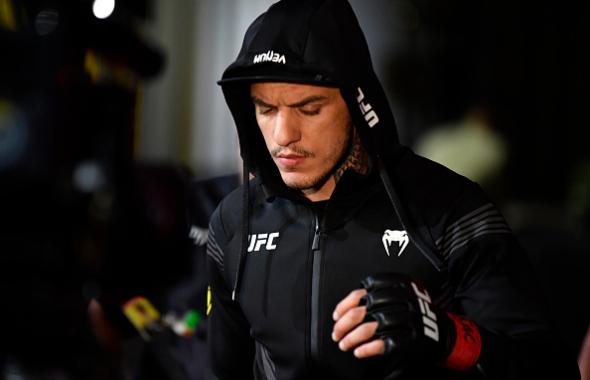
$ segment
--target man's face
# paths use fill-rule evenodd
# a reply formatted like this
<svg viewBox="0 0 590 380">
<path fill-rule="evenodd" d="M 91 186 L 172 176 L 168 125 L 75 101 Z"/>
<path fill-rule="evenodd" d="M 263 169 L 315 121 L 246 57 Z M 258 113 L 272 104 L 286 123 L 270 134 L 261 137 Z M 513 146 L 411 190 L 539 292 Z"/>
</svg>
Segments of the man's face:
<svg viewBox="0 0 590 380">
<path fill-rule="evenodd" d="M 347 148 L 352 129 L 349 111 L 338 89 L 300 84 L 264 82 L 251 84 L 251 95 L 256 111 L 256 118 L 268 149 L 286 185 L 297 190 L 318 190 L 323 187 Z"/>
</svg>

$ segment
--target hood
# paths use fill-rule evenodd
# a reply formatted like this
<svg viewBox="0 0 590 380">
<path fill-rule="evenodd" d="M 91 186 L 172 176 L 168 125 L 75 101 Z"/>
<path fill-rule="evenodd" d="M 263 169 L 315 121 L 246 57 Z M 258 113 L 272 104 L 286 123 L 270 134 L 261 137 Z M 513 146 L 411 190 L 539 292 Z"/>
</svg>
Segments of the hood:
<svg viewBox="0 0 590 380">
<path fill-rule="evenodd" d="M 239 137 L 241 155 L 247 168 L 267 185 L 281 183 L 279 172 L 268 153 L 256 121 L 255 114 L 249 91 L 250 83 L 257 81 L 276 81 L 301 83 L 339 88 L 348 107 L 354 124 L 364 145 L 372 159 L 392 154 L 398 144 L 397 133 L 393 116 L 383 89 L 374 71 L 366 40 L 350 4 L 345 0 L 282 0 L 272 6 L 252 23 L 247 31 L 237 58 L 225 71 L 220 81 L 226 100 L 234 118 Z"/>
<path fill-rule="evenodd" d="M 339 88 L 342 96 L 347 105 L 354 125 L 373 164 L 377 168 L 385 189 L 403 227 L 422 253 L 440 270 L 440 263 L 435 253 L 434 245 L 420 220 L 410 215 L 406 210 L 382 162 L 397 155 L 399 145 L 394 118 L 383 89 L 374 71 L 367 43 L 353 10 L 347 0 L 281 0 L 273 5 L 249 26 L 237 58 L 225 71 L 219 82 L 237 127 L 241 154 L 244 163 L 241 249 L 231 298 L 237 299 L 246 256 L 249 228 L 249 196 L 248 173 L 254 173 L 268 189 L 288 191 L 267 149 L 255 117 L 255 109 L 250 98 L 250 86 L 251 82 L 270 81 L 300 83 Z"/>
</svg>

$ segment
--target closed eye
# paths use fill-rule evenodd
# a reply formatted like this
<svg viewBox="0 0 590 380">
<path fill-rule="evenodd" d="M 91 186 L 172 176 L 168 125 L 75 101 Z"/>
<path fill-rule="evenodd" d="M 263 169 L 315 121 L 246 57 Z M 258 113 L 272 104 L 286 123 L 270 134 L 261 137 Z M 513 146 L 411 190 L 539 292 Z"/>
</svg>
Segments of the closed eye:
<svg viewBox="0 0 590 380">
<path fill-rule="evenodd" d="M 321 108 L 319 107 L 315 108 L 301 108 L 300 111 L 302 113 L 305 115 L 311 116 L 318 115 L 320 114 Z"/>
<path fill-rule="evenodd" d="M 328 98 L 324 96 L 312 95 L 297 102 L 289 105 L 289 107 L 296 108 L 303 114 L 309 116 L 314 116 L 320 114 L 321 109 L 328 100 Z"/>
<path fill-rule="evenodd" d="M 256 97 L 252 97 L 252 100 L 255 106 L 256 112 L 261 115 L 268 115 L 273 112 L 277 108 L 274 106 L 266 103 L 260 99 Z"/>
<path fill-rule="evenodd" d="M 262 115 L 269 115 L 274 111 L 277 109 L 274 107 L 259 107 L 257 106 L 256 108 L 258 113 Z"/>
</svg>

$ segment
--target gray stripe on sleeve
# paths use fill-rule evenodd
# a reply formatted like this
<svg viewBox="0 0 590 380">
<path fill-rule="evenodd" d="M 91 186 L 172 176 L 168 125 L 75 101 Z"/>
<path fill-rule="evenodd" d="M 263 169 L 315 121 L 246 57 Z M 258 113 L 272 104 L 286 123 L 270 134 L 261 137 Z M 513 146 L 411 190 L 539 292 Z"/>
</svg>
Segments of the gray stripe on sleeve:
<svg viewBox="0 0 590 380">
<path fill-rule="evenodd" d="M 460 230 L 456 230 L 451 234 L 445 236 L 444 243 L 438 248 L 445 252 L 449 247 L 470 234 L 474 231 L 480 229 L 485 226 L 488 226 L 496 228 L 502 226 L 508 229 L 508 227 L 504 220 L 501 216 L 496 216 L 477 221 L 470 225 L 465 226 Z"/>
<path fill-rule="evenodd" d="M 213 228 L 209 230 L 206 253 L 217 263 L 221 271 L 223 271 L 224 264 L 223 263 L 223 253 L 216 240 Z"/>
<path fill-rule="evenodd" d="M 446 228 L 442 236 L 436 241 L 436 245 L 440 247 L 443 241 L 448 235 L 453 233 L 456 231 L 461 230 L 463 226 L 469 225 L 481 220 L 489 216 L 499 216 L 499 213 L 494 207 L 491 203 L 489 203 L 465 215 L 455 222 Z"/>
<path fill-rule="evenodd" d="M 442 254 L 446 258 L 451 256 L 456 250 L 464 246 L 472 240 L 479 237 L 484 235 L 495 234 L 510 234 L 511 230 L 506 227 L 500 227 L 496 228 L 488 226 L 485 226 L 479 230 L 476 230 L 471 234 L 467 236 L 462 240 L 457 242 Z"/>
<path fill-rule="evenodd" d="M 465 215 L 455 222 L 446 228 L 444 233 L 436 242 L 437 247 L 441 252 L 443 257 L 447 258 L 458 249 L 464 246 L 474 239 L 481 236 L 489 234 L 511 233 L 511 230 L 498 210 L 490 203 L 489 203 Z"/>
</svg>

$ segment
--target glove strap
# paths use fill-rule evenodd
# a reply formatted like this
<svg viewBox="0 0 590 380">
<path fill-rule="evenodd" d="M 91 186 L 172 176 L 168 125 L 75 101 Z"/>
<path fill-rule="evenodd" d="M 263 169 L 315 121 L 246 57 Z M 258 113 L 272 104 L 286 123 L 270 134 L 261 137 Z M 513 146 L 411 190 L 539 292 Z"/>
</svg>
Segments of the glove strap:
<svg viewBox="0 0 590 380">
<path fill-rule="evenodd" d="M 476 324 L 469 320 L 461 318 L 451 313 L 446 313 L 455 326 L 456 338 L 450 354 L 444 364 L 445 367 L 456 370 L 464 371 L 470 368 L 476 364 L 479 358 L 481 351 L 481 345 L 482 345 L 480 332 Z"/>
</svg>

